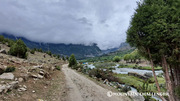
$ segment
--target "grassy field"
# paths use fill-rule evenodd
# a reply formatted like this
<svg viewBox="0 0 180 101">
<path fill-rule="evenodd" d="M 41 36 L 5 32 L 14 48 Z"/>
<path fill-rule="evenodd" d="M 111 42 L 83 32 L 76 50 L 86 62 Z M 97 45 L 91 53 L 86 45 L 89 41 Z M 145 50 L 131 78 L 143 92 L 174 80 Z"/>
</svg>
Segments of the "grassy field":
<svg viewBox="0 0 180 101">
<path fill-rule="evenodd" d="M 114 76 L 118 77 L 121 83 L 124 84 L 134 87 L 138 90 L 140 90 L 141 86 L 142 87 L 144 80 L 137 77 L 131 76 L 126 75 L 128 74 L 117 74 Z M 157 92 L 157 90 L 155 86 L 155 83 L 153 82 L 154 83 L 149 83 L 148 89 L 149 89 L 153 92 Z M 160 77 L 158 77 L 158 81 L 160 85 L 165 84 L 165 82 L 164 78 Z M 163 88 L 161 88 L 161 90 L 162 92 L 167 91 Z M 155 78 L 151 78 L 152 80 L 150 81 L 154 81 L 154 79 Z"/>
</svg>

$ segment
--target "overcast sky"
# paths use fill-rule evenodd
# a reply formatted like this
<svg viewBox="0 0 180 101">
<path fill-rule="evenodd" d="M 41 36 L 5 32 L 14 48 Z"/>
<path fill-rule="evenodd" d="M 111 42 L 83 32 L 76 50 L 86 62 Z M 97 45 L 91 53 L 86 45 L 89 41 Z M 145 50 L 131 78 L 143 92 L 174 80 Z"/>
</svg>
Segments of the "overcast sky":
<svg viewBox="0 0 180 101">
<path fill-rule="evenodd" d="M 103 49 L 111 48 L 119 46 L 121 42 L 124 42 L 126 38 L 126 31 L 129 25 L 129 22 L 137 6 L 136 1 L 138 0 L 0 0 L 0 32 L 7 32 L 17 36 L 22 36 L 30 40 L 38 42 L 62 43 L 68 44 L 70 43 L 77 44 L 82 44 L 89 45 L 93 43 L 97 43 L 100 48 Z"/>
</svg>

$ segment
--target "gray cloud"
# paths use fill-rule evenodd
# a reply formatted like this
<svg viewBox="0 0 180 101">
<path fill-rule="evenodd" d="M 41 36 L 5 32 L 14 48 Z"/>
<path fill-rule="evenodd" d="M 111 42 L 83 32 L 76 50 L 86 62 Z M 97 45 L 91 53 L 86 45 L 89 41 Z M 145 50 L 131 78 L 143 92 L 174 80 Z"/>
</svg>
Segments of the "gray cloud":
<svg viewBox="0 0 180 101">
<path fill-rule="evenodd" d="M 93 43 L 97 43 L 100 48 L 103 49 L 111 48 L 119 46 L 121 42 L 124 42 L 126 38 L 126 34 L 125 33 L 129 25 L 130 18 L 133 14 L 134 10 L 136 7 L 136 0 L 0 0 L 0 32 L 7 32 L 13 34 L 17 36 L 22 36 L 33 41 L 44 42 L 59 43 L 63 43 L 70 44 L 68 43 L 78 44 L 82 44 L 89 45 Z"/>
</svg>

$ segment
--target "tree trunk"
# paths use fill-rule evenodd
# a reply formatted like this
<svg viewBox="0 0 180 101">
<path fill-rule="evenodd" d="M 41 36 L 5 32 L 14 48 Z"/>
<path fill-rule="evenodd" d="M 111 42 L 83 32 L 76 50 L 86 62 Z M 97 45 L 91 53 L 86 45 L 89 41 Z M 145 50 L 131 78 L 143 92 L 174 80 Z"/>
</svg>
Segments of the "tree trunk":
<svg viewBox="0 0 180 101">
<path fill-rule="evenodd" d="M 172 88 L 173 85 L 170 78 L 168 66 L 165 56 L 163 56 L 162 59 L 163 63 L 163 67 L 165 71 L 164 70 L 166 81 L 166 86 L 168 87 L 166 87 L 169 94 L 168 98 L 169 98 L 170 101 L 175 101 L 175 97 L 173 91 L 173 86 Z"/>
<path fill-rule="evenodd" d="M 150 60 L 150 62 L 152 69 L 153 74 L 157 88 L 159 94 L 161 92 L 157 78 L 156 74 L 155 73 L 154 67 L 151 54 L 149 49 L 148 47 L 148 52 Z M 166 99 L 162 96 L 159 97 L 164 101 L 166 101 Z"/>
</svg>

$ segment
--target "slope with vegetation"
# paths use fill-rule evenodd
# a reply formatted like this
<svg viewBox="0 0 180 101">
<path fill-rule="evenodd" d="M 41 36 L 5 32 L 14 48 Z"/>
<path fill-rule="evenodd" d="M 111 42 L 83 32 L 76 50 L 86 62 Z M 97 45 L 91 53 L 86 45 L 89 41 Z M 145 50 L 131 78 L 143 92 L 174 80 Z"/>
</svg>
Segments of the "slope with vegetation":
<svg viewBox="0 0 180 101">
<path fill-rule="evenodd" d="M 61 71 L 62 64 L 66 63 L 59 58 L 48 55 L 48 54 L 36 51 L 33 52 L 28 49 L 22 40 L 17 40 L 15 41 L 7 39 L 2 36 L 0 36 L 0 45 L 1 49 L 0 58 L 0 98 L 1 101 L 22 101 L 26 100 L 27 101 L 46 100 L 50 101 L 55 100 L 65 100 L 66 93 L 65 92 L 65 84 L 64 75 Z M 12 42 L 10 46 L 9 42 Z"/>
<path fill-rule="evenodd" d="M 7 38 L 15 40 L 17 39 L 21 39 L 27 46 L 28 47 L 31 49 L 37 48 L 38 49 L 42 49 L 44 51 L 50 51 L 53 53 L 51 54 L 56 54 L 66 56 L 70 56 L 73 52 L 74 54 L 77 58 L 78 59 L 83 59 L 87 57 L 91 57 L 98 56 L 100 53 L 101 55 L 101 50 L 96 46 L 98 45 L 94 44 L 87 46 L 80 44 L 58 44 L 48 43 L 34 42 L 27 39 L 23 37 L 15 37 L 15 36 L 3 33 L 2 34 L 3 36 Z"/>
</svg>

